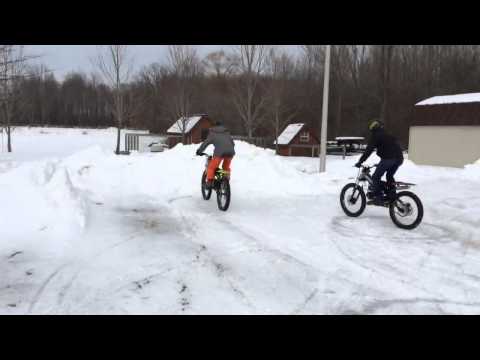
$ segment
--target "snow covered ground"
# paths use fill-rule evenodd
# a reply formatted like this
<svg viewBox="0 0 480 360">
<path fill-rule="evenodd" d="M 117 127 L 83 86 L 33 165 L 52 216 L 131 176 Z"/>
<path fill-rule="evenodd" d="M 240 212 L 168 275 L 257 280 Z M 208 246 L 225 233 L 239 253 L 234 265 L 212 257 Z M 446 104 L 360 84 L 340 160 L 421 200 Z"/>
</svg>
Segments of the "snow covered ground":
<svg viewBox="0 0 480 360">
<path fill-rule="evenodd" d="M 233 163 L 231 207 L 227 213 L 219 212 L 213 199 L 207 203 L 200 196 L 200 179 L 205 160 L 195 156 L 195 146 L 180 146 L 163 153 L 114 156 L 114 130 L 85 131 L 69 129 L 17 129 L 14 138 L 14 154 L 0 153 L 0 314 L 480 314 L 480 163 L 459 169 L 416 166 L 408 160 L 398 173 L 398 179 L 419 184 L 414 190 L 422 199 L 425 209 L 424 221 L 414 232 L 397 229 L 384 209 L 369 207 L 359 219 L 347 218 L 341 210 L 338 199 L 341 188 L 356 175 L 355 158 L 328 157 L 327 174 L 317 174 L 317 159 L 277 157 L 272 152 L 237 141 L 237 155 Z"/>
</svg>

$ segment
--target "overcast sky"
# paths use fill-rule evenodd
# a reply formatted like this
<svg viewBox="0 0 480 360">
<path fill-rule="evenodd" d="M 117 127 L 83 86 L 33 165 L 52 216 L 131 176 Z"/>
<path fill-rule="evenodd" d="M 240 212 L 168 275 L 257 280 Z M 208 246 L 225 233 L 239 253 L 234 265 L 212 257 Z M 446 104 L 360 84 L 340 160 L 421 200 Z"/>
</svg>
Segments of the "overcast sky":
<svg viewBox="0 0 480 360">
<path fill-rule="evenodd" d="M 81 71 L 89 73 L 93 70 L 90 59 L 96 54 L 96 45 L 28 45 L 24 47 L 30 54 L 41 55 L 39 59 L 34 61 L 43 63 L 53 70 L 57 79 L 62 79 L 67 72 L 76 71 Z M 135 68 L 138 69 L 144 65 L 150 64 L 154 62 L 162 62 L 166 60 L 167 46 L 163 45 L 132 45 L 132 53 L 135 58 Z M 217 50 L 223 48 L 228 48 L 228 46 L 210 45 L 198 45 L 197 47 L 200 55 L 204 55 L 213 50 Z M 290 51 L 295 51 L 295 46 L 285 46 Z"/>
</svg>

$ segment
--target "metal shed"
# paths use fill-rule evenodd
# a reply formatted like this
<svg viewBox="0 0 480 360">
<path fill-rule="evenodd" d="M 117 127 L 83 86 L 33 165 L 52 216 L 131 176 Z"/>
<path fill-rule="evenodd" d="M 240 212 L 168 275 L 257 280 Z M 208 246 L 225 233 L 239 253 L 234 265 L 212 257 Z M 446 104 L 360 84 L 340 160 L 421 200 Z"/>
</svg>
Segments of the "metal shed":
<svg viewBox="0 0 480 360">
<path fill-rule="evenodd" d="M 453 167 L 461 167 L 474 162 L 480 158 L 480 93 L 463 94 L 433 97 L 417 103 L 414 108 L 413 123 L 410 129 L 409 140 L 409 159 L 418 164 Z"/>
</svg>

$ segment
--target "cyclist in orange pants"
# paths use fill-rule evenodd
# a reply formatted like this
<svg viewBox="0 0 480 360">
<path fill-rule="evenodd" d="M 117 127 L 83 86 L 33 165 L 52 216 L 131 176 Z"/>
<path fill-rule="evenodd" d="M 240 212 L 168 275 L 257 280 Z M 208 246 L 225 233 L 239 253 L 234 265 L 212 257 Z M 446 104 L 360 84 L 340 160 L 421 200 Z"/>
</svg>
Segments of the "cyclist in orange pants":
<svg viewBox="0 0 480 360">
<path fill-rule="evenodd" d="M 234 142 L 229 132 L 222 124 L 223 123 L 217 121 L 214 126 L 209 131 L 209 135 L 196 152 L 197 155 L 201 155 L 209 145 L 214 145 L 214 154 L 207 170 L 207 189 L 212 187 L 215 174 L 215 171 L 223 161 L 222 168 L 224 170 L 230 172 L 231 161 L 235 155 Z"/>
<path fill-rule="evenodd" d="M 210 162 L 207 171 L 207 184 L 211 184 L 213 180 L 215 175 L 215 170 L 220 167 L 220 163 L 222 163 L 222 169 L 227 172 L 230 173 L 230 165 L 233 158 L 234 157 L 218 157 L 214 156 Z"/>
</svg>

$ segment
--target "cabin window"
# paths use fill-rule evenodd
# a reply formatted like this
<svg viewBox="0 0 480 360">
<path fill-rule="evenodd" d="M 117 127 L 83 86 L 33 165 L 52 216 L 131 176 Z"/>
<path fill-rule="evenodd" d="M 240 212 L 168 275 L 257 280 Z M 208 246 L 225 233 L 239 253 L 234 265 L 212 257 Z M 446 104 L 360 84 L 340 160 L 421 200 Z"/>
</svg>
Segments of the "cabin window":
<svg viewBox="0 0 480 360">
<path fill-rule="evenodd" d="M 308 131 L 305 131 L 300 134 L 300 142 L 309 142 L 310 140 L 310 135 Z"/>
</svg>

